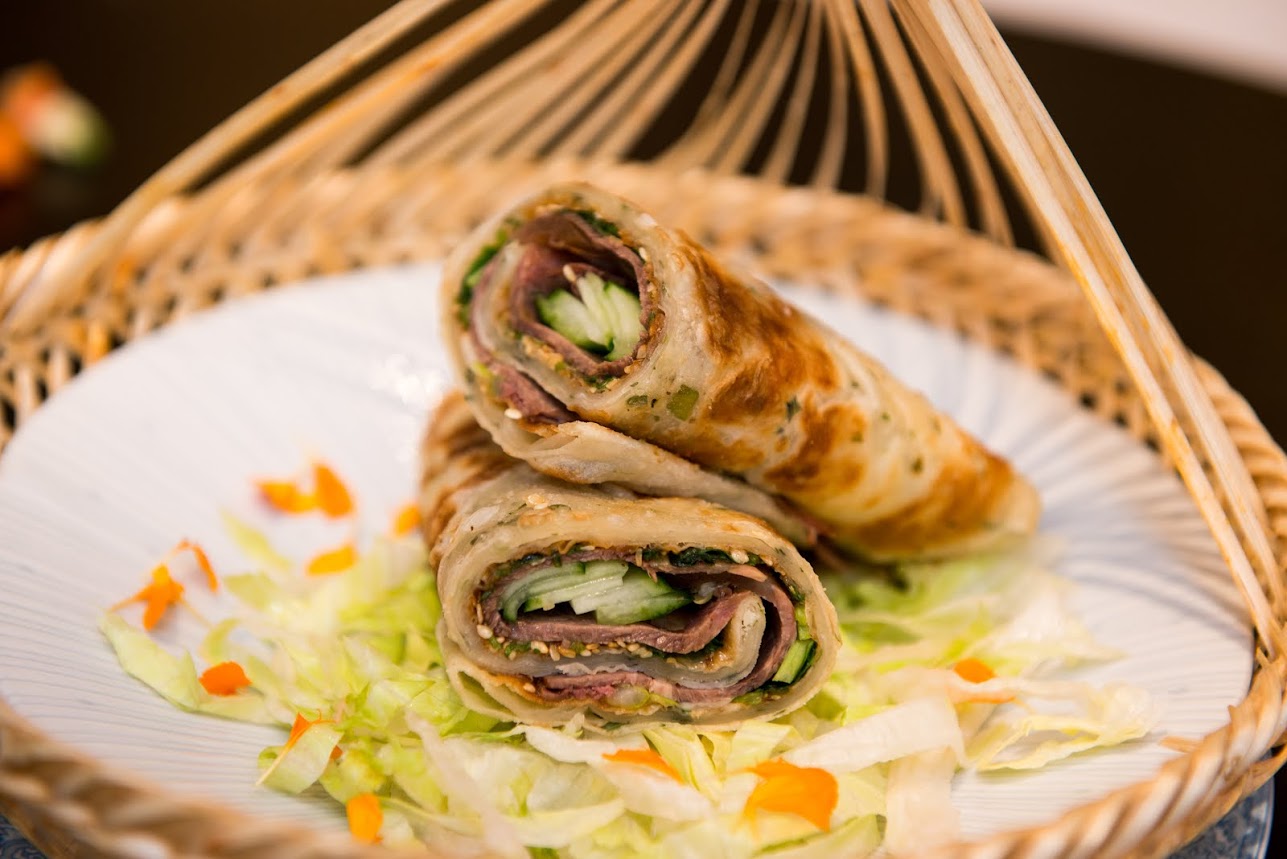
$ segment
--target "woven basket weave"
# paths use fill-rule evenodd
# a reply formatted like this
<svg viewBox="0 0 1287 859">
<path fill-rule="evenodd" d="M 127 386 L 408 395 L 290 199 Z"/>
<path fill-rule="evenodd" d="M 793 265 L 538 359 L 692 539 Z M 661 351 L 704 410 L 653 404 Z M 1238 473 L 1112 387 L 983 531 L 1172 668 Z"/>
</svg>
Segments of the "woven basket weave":
<svg viewBox="0 0 1287 859">
<path fill-rule="evenodd" d="M 863 296 L 1006 351 L 1169 458 L 1183 475 L 1222 548 L 1258 633 L 1252 686 L 1224 727 L 1183 750 L 1150 780 L 1107 795 L 1044 826 L 944 848 L 945 856 L 1162 856 L 1192 838 L 1277 771 L 1283 753 L 1269 757 L 1287 723 L 1287 659 L 1281 646 L 1287 607 L 1281 582 L 1287 542 L 1287 461 L 1243 400 L 1210 368 L 1185 353 L 1142 285 L 1036 101 L 975 3 L 819 0 L 741 5 L 727 1 L 588 2 L 560 10 L 538 0 L 497 0 L 473 10 L 434 0 L 408 0 L 319 58 L 179 156 L 102 223 L 85 224 L 0 259 L 0 448 L 40 405 L 86 366 L 140 335 L 216 303 L 308 276 L 440 256 L 473 226 L 505 203 L 559 179 L 586 179 L 628 197 L 728 257 L 769 275 Z M 170 795 L 62 746 L 0 702 L 0 807 L 50 855 L 281 857 L 389 855 L 336 836 L 265 821 Z M 885 141 L 896 117 L 879 104 L 882 86 L 901 110 L 921 181 L 923 205 L 915 216 L 880 200 L 895 153 Z M 696 114 L 647 162 L 631 158 L 664 116 L 668 97 L 690 85 L 709 58 L 717 58 Z M 1050 259 L 1010 247 L 1010 218 L 1027 217 L 1049 249 Z M 338 82 L 344 94 L 283 132 L 278 120 Z M 619 66 L 591 73 L 569 58 L 570 47 L 601 44 Z M 1004 164 L 1025 209 L 1006 207 L 993 163 Z M 867 193 L 841 192 L 856 161 Z M 268 130 L 278 136 L 255 154 L 237 159 Z M 393 57 L 390 44 L 415 42 Z"/>
</svg>

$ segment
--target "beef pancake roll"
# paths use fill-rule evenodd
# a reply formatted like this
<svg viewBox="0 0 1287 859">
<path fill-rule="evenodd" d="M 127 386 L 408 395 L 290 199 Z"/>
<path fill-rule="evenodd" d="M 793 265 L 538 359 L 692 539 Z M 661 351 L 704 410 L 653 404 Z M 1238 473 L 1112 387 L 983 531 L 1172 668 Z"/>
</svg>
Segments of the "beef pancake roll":
<svg viewBox="0 0 1287 859">
<path fill-rule="evenodd" d="M 553 479 L 504 454 L 478 425 L 459 395 L 451 397 L 432 418 L 425 440 L 421 512 L 443 613 L 438 636 L 453 683 L 470 709 L 529 724 L 564 724 L 583 713 L 589 724 L 679 721 L 705 725 L 733 725 L 749 718 L 773 718 L 802 704 L 828 679 L 839 643 L 837 617 L 816 575 L 792 544 L 752 517 L 697 499 L 641 496 L 623 489 L 569 484 Z"/>
<path fill-rule="evenodd" d="M 649 495 L 697 497 L 762 518 L 800 546 L 819 538 L 849 553 L 877 561 L 933 557 L 998 546 L 1033 531 L 1040 508 L 1035 491 L 1014 469 L 853 345 L 752 278 L 731 272 L 681 232 L 665 229 L 629 203 L 588 185 L 555 187 L 499 215 L 459 246 L 445 268 L 443 294 L 445 338 L 477 419 L 505 451 L 547 474 L 578 483 L 612 482 Z"/>
</svg>

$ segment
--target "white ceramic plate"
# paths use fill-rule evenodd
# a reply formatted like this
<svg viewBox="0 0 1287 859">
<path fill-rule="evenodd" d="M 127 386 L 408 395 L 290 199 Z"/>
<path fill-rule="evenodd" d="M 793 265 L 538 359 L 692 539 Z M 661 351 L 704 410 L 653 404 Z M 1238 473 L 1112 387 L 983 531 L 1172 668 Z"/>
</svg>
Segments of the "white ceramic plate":
<svg viewBox="0 0 1287 859">
<path fill-rule="evenodd" d="M 255 787 L 257 751 L 281 740 L 281 731 L 183 714 L 122 673 L 95 626 L 102 609 L 138 588 L 151 564 L 183 535 L 205 542 L 218 567 L 236 566 L 238 555 L 222 533 L 219 510 L 253 510 L 249 477 L 289 473 L 317 453 L 352 481 L 369 529 L 385 528 L 392 511 L 413 496 L 416 442 L 426 413 L 448 385 L 447 363 L 437 342 L 437 268 L 416 267 L 357 273 L 233 303 L 146 337 L 85 373 L 22 426 L 0 463 L 0 696 L 49 734 L 117 767 L 126 768 L 182 793 L 208 797 L 261 814 L 337 827 L 341 818 L 323 801 L 286 798 Z M 845 299 L 789 288 L 788 296 L 863 346 L 1017 465 L 1040 488 L 1046 507 L 1041 530 L 1067 538 L 1068 550 L 1058 570 L 1077 583 L 1075 606 L 1101 641 L 1123 651 L 1125 659 L 1087 674 L 1092 680 L 1124 680 L 1149 690 L 1163 706 L 1159 736 L 1198 737 L 1226 723 L 1226 707 L 1242 698 L 1251 676 L 1250 635 L 1239 601 L 1204 525 L 1181 485 L 1156 456 L 1118 429 L 1092 418 L 1059 389 L 1015 364 L 943 332 Z M 1029 776 L 961 779 L 955 790 L 968 836 L 1041 821 L 1119 786 L 1149 778 L 1171 754 L 1153 742 L 1082 757 Z M 194 619 L 181 617 L 165 638 L 191 647 L 203 632 Z M 222 605 L 193 586 L 189 591 L 216 617 Z M 317 536 L 297 532 L 299 557 Z"/>
</svg>

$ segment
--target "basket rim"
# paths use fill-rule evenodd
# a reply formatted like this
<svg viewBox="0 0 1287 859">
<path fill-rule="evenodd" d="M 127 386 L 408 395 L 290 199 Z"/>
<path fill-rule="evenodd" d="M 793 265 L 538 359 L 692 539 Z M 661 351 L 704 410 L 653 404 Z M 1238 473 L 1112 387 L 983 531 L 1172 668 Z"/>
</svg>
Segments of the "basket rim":
<svg viewBox="0 0 1287 859">
<path fill-rule="evenodd" d="M 282 855 L 369 855 L 346 839 L 342 844 L 311 830 L 302 832 L 284 825 L 256 826 L 253 815 L 165 794 L 158 786 L 112 769 L 50 738 L 0 699 L 0 810 L 17 811 L 15 817 L 29 829 L 72 828 L 103 836 L 99 848 L 118 852 L 140 835 L 155 839 L 157 817 L 115 818 L 99 804 L 108 795 L 164 805 L 170 846 L 181 843 L 167 823 L 184 819 L 202 832 L 244 830 Z M 1287 685 L 1287 656 L 1268 661 L 1260 652 L 1246 697 L 1230 710 L 1230 722 L 1161 768 L 1154 779 L 1107 794 L 1049 824 L 951 846 L 943 855 L 997 855 L 1004 845 L 1021 855 L 1054 837 L 1066 846 L 1082 844 L 1085 832 L 1139 828 L 1132 821 L 1154 787 L 1171 785 L 1168 800 L 1156 818 L 1170 825 L 1130 846 L 1132 851 L 1172 847 L 1188 839 L 1176 827 L 1189 817 L 1173 820 L 1168 809 L 1184 810 L 1182 786 L 1204 773 L 1210 760 L 1222 761 L 1222 773 L 1209 784 L 1238 786 L 1233 800 L 1227 791 L 1213 791 L 1213 802 L 1226 808 L 1276 772 L 1287 750 L 1266 761 L 1259 760 L 1281 734 Z M 1255 477 L 1265 507 L 1276 509 L 1276 492 L 1287 492 L 1287 459 L 1247 405 L 1216 371 L 1198 360 L 1200 376 Z M 823 217 L 838 210 L 876 209 L 899 228 L 962 236 L 954 229 L 899 212 L 867 197 L 779 186 L 746 177 L 690 176 L 685 179 L 753 195 L 782 218 L 797 218 L 802 203 L 816 204 Z M 82 243 L 97 227 L 88 221 L 63 234 L 44 239 L 25 252 L 0 258 L 0 296 L 21 285 L 36 267 L 55 264 L 65 245 Z M 1082 298 L 1066 274 L 1041 261 L 1051 283 L 1067 284 L 1041 297 L 1072 308 Z M 970 235 L 967 241 L 984 243 L 990 263 L 998 259 L 1016 261 L 1018 252 Z M 63 308 L 36 330 L 46 336 L 75 315 L 79 308 Z M 174 200 L 166 218 L 173 219 L 175 207 L 200 211 L 199 199 Z M 21 811 L 47 805 L 49 819 L 32 821 Z M 635 165 L 622 167 L 625 176 L 649 176 L 650 168 Z M 1287 520 L 1265 521 L 1280 539 L 1287 533 Z M 130 241 L 144 243 L 149 240 L 146 224 Z M 772 247 L 766 255 L 771 267 L 792 260 L 774 257 Z M 134 298 L 123 292 L 113 297 L 127 306 Z M 86 364 L 102 356 L 85 349 Z M 978 340 L 980 332 L 966 327 L 963 333 Z M 37 401 L 21 418 L 40 408 Z M 1230 754 L 1241 762 L 1230 767 Z M 392 855 L 384 849 L 370 855 Z M 932 322 L 945 322 L 920 312 Z"/>
</svg>

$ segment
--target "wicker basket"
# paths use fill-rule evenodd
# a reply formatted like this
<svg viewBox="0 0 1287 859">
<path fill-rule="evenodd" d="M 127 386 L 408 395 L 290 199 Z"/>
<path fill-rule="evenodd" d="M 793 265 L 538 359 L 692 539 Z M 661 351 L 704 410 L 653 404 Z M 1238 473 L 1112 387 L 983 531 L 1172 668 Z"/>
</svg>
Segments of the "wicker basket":
<svg viewBox="0 0 1287 859">
<path fill-rule="evenodd" d="M 851 292 L 964 333 L 1053 378 L 1095 412 L 1162 450 L 1183 476 L 1228 562 L 1258 634 L 1252 687 L 1224 726 L 1174 758 L 1149 781 L 1112 793 L 1045 826 L 950 847 L 944 854 L 983 857 L 1164 855 L 1193 837 L 1276 772 L 1283 754 L 1266 758 L 1285 728 L 1287 664 L 1282 645 L 1287 606 L 1281 585 L 1287 529 L 1287 462 L 1243 400 L 1208 366 L 1189 358 L 1137 275 L 1040 104 L 974 0 L 809 0 L 741 4 L 720 0 L 594 0 L 581 4 L 496 0 L 475 9 L 442 0 L 407 0 L 315 60 L 191 147 L 100 223 L 84 224 L 0 260 L 0 444 L 80 369 L 144 333 L 217 302 L 311 275 L 440 256 L 472 226 L 513 197 L 563 178 L 584 178 L 632 198 L 715 249 L 765 273 Z M 336 836 L 293 828 L 165 794 L 53 741 L 0 702 L 0 807 L 50 855 L 281 857 L 387 855 Z M 909 157 L 922 193 L 917 216 L 882 201 L 890 178 Z M 1012 248 L 1012 218 L 1034 227 L 1050 259 Z M 675 92 L 699 92 L 695 111 L 676 120 Z M 289 124 L 327 92 L 340 96 Z M 1023 204 L 1007 205 L 1006 186 Z"/>
</svg>

